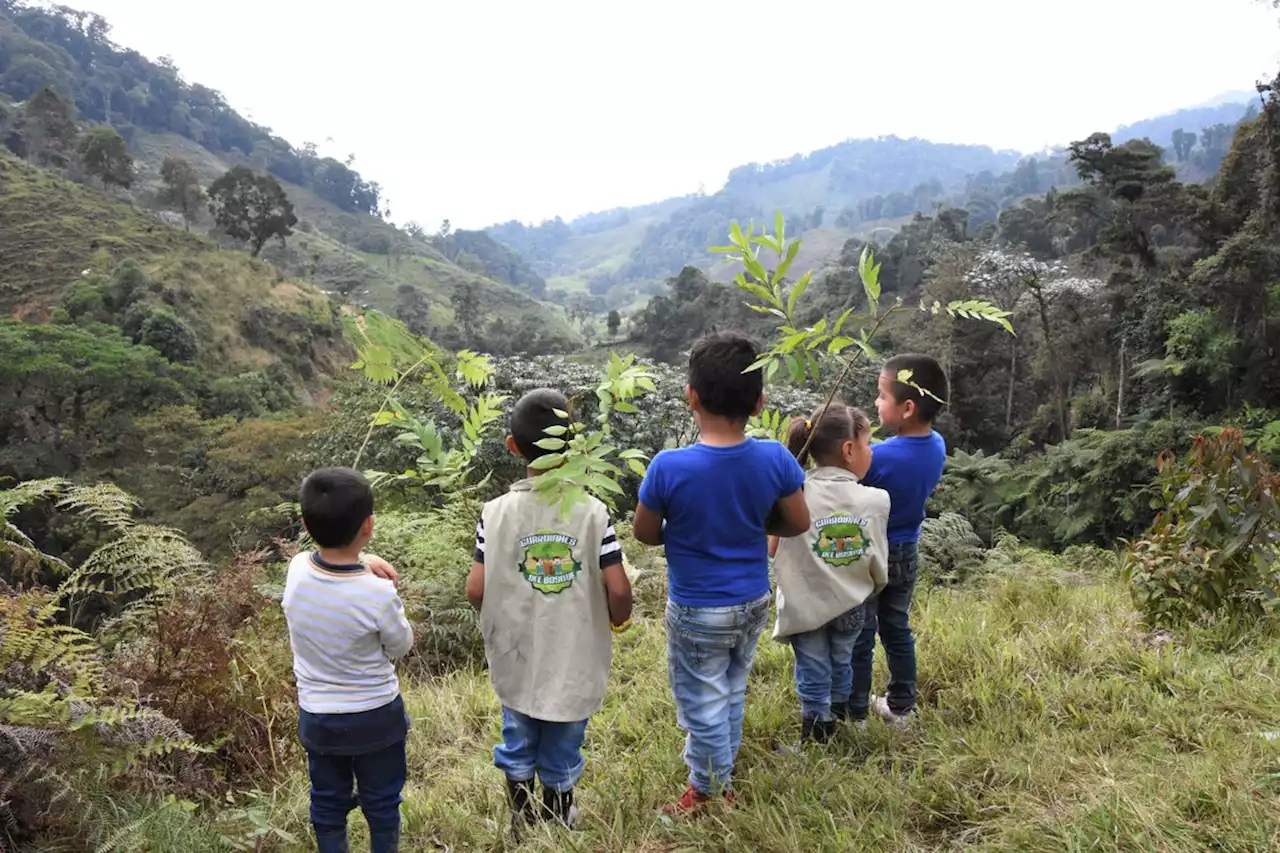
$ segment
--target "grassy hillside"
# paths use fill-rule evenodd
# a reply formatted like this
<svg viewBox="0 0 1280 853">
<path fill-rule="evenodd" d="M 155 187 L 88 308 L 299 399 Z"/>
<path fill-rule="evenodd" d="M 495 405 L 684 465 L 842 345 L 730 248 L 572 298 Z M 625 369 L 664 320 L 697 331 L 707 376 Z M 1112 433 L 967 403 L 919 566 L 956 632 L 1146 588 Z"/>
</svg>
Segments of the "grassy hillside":
<svg viewBox="0 0 1280 853">
<path fill-rule="evenodd" d="M 378 217 L 341 211 L 308 188 L 282 181 L 300 219 L 294 235 L 284 247 L 272 242 L 263 252 L 263 258 L 315 283 L 318 287 L 362 305 L 394 315 L 404 298 L 400 288 L 407 285 L 419 290 L 429 306 L 432 325 L 447 327 L 456 322 L 450 298 L 457 287 L 478 290 L 485 320 L 499 320 L 513 326 L 527 316 L 568 347 L 572 337 L 558 310 L 533 298 L 528 292 L 469 271 L 449 262 L 428 240 L 413 238 Z M 135 195 L 143 202 L 160 187 L 160 167 L 166 155 L 185 158 L 197 171 L 203 184 L 209 184 L 240 160 L 225 154 L 216 154 L 180 135 L 139 133 L 132 147 L 140 179 Z M 202 233 L 210 227 L 208 220 L 196 226 Z"/>
<path fill-rule="evenodd" d="M 499 738 L 499 709 L 483 670 L 465 669 L 443 677 L 402 679 L 412 722 L 402 844 L 405 850 L 656 851 L 997 851 L 1039 853 L 1070 851 L 1262 851 L 1280 842 L 1280 802 L 1276 795 L 1280 742 L 1258 736 L 1280 726 L 1280 647 L 1265 641 L 1223 649 L 1210 631 L 1172 637 L 1143 630 L 1106 557 L 1054 558 L 1007 543 L 988 554 L 988 575 L 961 589 L 921 591 L 915 607 L 919 642 L 921 714 L 909 732 L 897 733 L 873 720 L 865 731 L 844 729 L 834 743 L 794 756 L 775 753 L 774 744 L 797 738 L 798 718 L 789 648 L 764 637 L 752 676 L 736 784 L 739 806 L 676 823 L 663 822 L 655 812 L 684 788 L 682 741 L 667 688 L 660 560 L 632 544 L 629 551 L 648 571 L 639 581 L 637 627 L 616 640 L 614 671 L 605 708 L 588 727 L 586 771 L 577 796 L 583 815 L 579 833 L 538 828 L 517 845 L 508 837 L 505 790 L 490 751 Z M 262 798 L 269 824 L 299 839 L 271 849 L 307 851 L 307 775 L 299 758 L 288 781 Z M 215 830 L 202 815 L 162 811 L 140 832 L 150 849 L 212 849 Z M 363 823 L 353 814 L 353 850 L 363 844 Z"/>
<path fill-rule="evenodd" d="M 279 364 L 298 377 L 300 359 L 307 358 L 319 373 L 337 374 L 351 357 L 330 300 L 308 284 L 288 278 L 270 264 L 252 259 L 242 252 L 221 250 L 211 243 L 163 223 L 132 206 L 21 161 L 0 148 L 0 309 L 11 315 L 37 321 L 49 319 L 75 282 L 102 282 L 125 259 L 134 260 L 154 282 L 156 300 L 193 328 L 199 341 L 198 363 L 214 375 L 229 375 Z"/>
</svg>

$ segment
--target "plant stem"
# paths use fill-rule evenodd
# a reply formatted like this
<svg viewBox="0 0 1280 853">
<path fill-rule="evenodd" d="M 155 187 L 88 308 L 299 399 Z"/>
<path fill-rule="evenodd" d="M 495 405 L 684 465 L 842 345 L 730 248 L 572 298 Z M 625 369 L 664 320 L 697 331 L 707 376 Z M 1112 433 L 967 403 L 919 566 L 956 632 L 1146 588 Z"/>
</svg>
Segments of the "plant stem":
<svg viewBox="0 0 1280 853">
<path fill-rule="evenodd" d="M 357 468 L 370 440 L 376 425 L 377 418 L 389 405 L 400 387 L 409 376 L 432 357 L 432 353 L 427 352 L 414 364 L 400 375 L 388 393 L 379 411 L 372 420 L 363 441 L 352 463 L 352 468 Z"/>
<path fill-rule="evenodd" d="M 822 408 L 813 422 L 813 426 L 809 431 L 809 435 L 797 458 L 804 458 L 816 434 L 818 424 L 825 415 L 833 401 L 836 394 L 850 371 L 859 358 L 864 353 L 860 347 L 855 349 L 853 356 L 846 360 L 844 368 L 835 381 L 828 395 Z M 895 305 L 878 317 L 871 331 L 867 336 L 866 340 L 873 338 L 887 318 L 900 309 L 902 305 Z"/>
</svg>

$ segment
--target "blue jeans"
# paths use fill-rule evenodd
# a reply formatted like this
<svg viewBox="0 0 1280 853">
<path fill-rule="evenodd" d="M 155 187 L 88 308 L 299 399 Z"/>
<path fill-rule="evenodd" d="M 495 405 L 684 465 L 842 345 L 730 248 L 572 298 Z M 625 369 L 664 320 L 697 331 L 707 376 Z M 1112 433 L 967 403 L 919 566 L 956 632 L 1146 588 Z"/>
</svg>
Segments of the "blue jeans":
<svg viewBox="0 0 1280 853">
<path fill-rule="evenodd" d="M 669 679 L 676 705 L 678 725 L 687 732 L 684 757 L 689 769 L 689 783 L 702 794 L 710 795 L 731 789 L 733 768 L 741 743 L 748 674 L 753 664 L 759 639 L 769 620 L 770 594 L 754 601 L 727 607 L 688 607 L 668 601 L 666 611 Z"/>
<path fill-rule="evenodd" d="M 369 826 L 372 853 L 395 853 L 398 849 L 401 795 L 406 779 L 406 739 L 410 724 L 400 696 L 389 704 L 369 711 L 347 714 L 316 714 L 300 711 L 299 736 L 307 752 L 311 789 L 310 817 L 316 836 L 319 853 L 344 853 L 348 850 L 347 831 L 348 814 L 359 804 Z"/>
<path fill-rule="evenodd" d="M 512 781 L 530 781 L 537 775 L 545 788 L 560 792 L 571 790 L 580 778 L 585 765 L 582 749 L 588 721 L 567 722 L 552 722 L 539 720 L 503 707 L 503 742 L 494 748 L 494 763 Z"/>
<path fill-rule="evenodd" d="M 801 701 L 801 717 L 825 721 L 834 719 L 831 704 L 847 702 L 851 696 L 853 683 L 853 652 L 865 621 L 865 605 L 858 605 L 820 628 L 787 638 L 795 653 L 795 673 L 796 691 Z"/>
<path fill-rule="evenodd" d="M 866 718 L 868 712 L 872 682 L 875 644 L 877 632 L 884 647 L 890 674 L 887 696 L 889 707 L 895 714 L 906 714 L 914 710 L 916 699 L 917 668 L 914 639 L 909 621 L 910 604 L 918 573 L 917 542 L 890 545 L 888 560 L 888 583 L 880 593 L 866 602 L 866 621 L 854 649 L 853 662 L 853 687 L 850 703 L 850 715 L 856 719 Z"/>
</svg>

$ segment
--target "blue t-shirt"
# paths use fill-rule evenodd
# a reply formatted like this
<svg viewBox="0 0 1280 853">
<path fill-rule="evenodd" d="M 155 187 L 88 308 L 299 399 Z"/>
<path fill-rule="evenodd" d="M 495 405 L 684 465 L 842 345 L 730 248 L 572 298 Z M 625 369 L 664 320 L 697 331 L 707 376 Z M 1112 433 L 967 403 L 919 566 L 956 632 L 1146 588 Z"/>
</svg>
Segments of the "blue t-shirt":
<svg viewBox="0 0 1280 853">
<path fill-rule="evenodd" d="M 703 444 L 660 452 L 652 461 L 640 488 L 639 500 L 646 508 L 663 516 L 666 522 L 664 542 L 668 566 L 669 598 L 679 605 L 698 607 L 731 606 L 753 601 L 770 593 L 765 523 L 776 502 L 801 490 L 806 475 L 793 456 L 780 442 L 749 439 L 733 447 L 714 447 Z"/>
<path fill-rule="evenodd" d="M 872 449 L 872 462 L 865 478 L 861 481 L 864 485 L 882 489 L 889 493 L 891 501 L 888 525 L 888 540 L 891 545 L 917 542 L 925 512 L 926 502 L 941 479 L 946 457 L 946 442 L 935 430 L 926 436 L 896 436 L 874 445 Z"/>
</svg>

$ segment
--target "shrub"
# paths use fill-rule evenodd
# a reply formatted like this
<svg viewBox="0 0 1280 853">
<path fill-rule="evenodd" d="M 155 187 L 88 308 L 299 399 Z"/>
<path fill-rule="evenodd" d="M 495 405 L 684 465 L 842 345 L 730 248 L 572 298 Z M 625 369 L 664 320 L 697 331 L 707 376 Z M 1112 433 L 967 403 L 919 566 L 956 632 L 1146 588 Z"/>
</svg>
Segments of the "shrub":
<svg viewBox="0 0 1280 853">
<path fill-rule="evenodd" d="M 198 345 L 196 335 L 188 325 L 168 311 L 156 310 L 141 324 L 137 343 L 154 348 L 172 363 L 190 363 L 194 361 L 198 352 Z"/>
<path fill-rule="evenodd" d="M 1238 621 L 1235 627 L 1243 628 L 1261 619 L 1274 619 L 1280 611 L 1280 574 L 1276 573 L 1280 551 L 1280 507 L 1277 503 L 1280 479 L 1262 455 L 1248 449 L 1240 429 L 1224 429 L 1214 437 L 1197 436 L 1189 453 L 1180 460 L 1168 453 L 1160 457 L 1158 481 L 1163 507 L 1142 539 L 1128 546 L 1124 568 L 1135 602 L 1152 626 L 1183 626 L 1222 617 Z"/>
<path fill-rule="evenodd" d="M 153 633 L 123 649 L 114 662 L 118 671 L 125 673 L 140 699 L 179 723 L 198 742 L 216 744 L 215 759 L 229 780 L 236 775 L 273 776 L 288 767 L 283 755 L 293 745 L 296 720 L 296 694 L 293 685 L 290 654 L 283 630 L 267 631 L 258 622 L 273 603 L 253 587 L 265 552 L 242 555 L 210 582 L 180 587 L 155 618 Z"/>
<path fill-rule="evenodd" d="M 976 534 L 973 527 L 964 516 L 954 513 L 944 513 L 938 518 L 927 518 L 921 526 L 919 542 L 919 578 L 929 583 L 962 582 L 983 569 L 985 555 L 982 541 Z"/>
<path fill-rule="evenodd" d="M 393 563 L 401 575 L 400 592 L 417 639 L 409 660 L 410 665 L 422 671 L 438 673 L 483 661 L 483 641 L 477 626 L 476 615 L 465 598 L 465 579 L 473 560 L 477 518 L 480 508 L 478 503 L 455 502 L 426 514 L 382 512 L 377 515 L 374 541 L 368 549 Z"/>
</svg>

